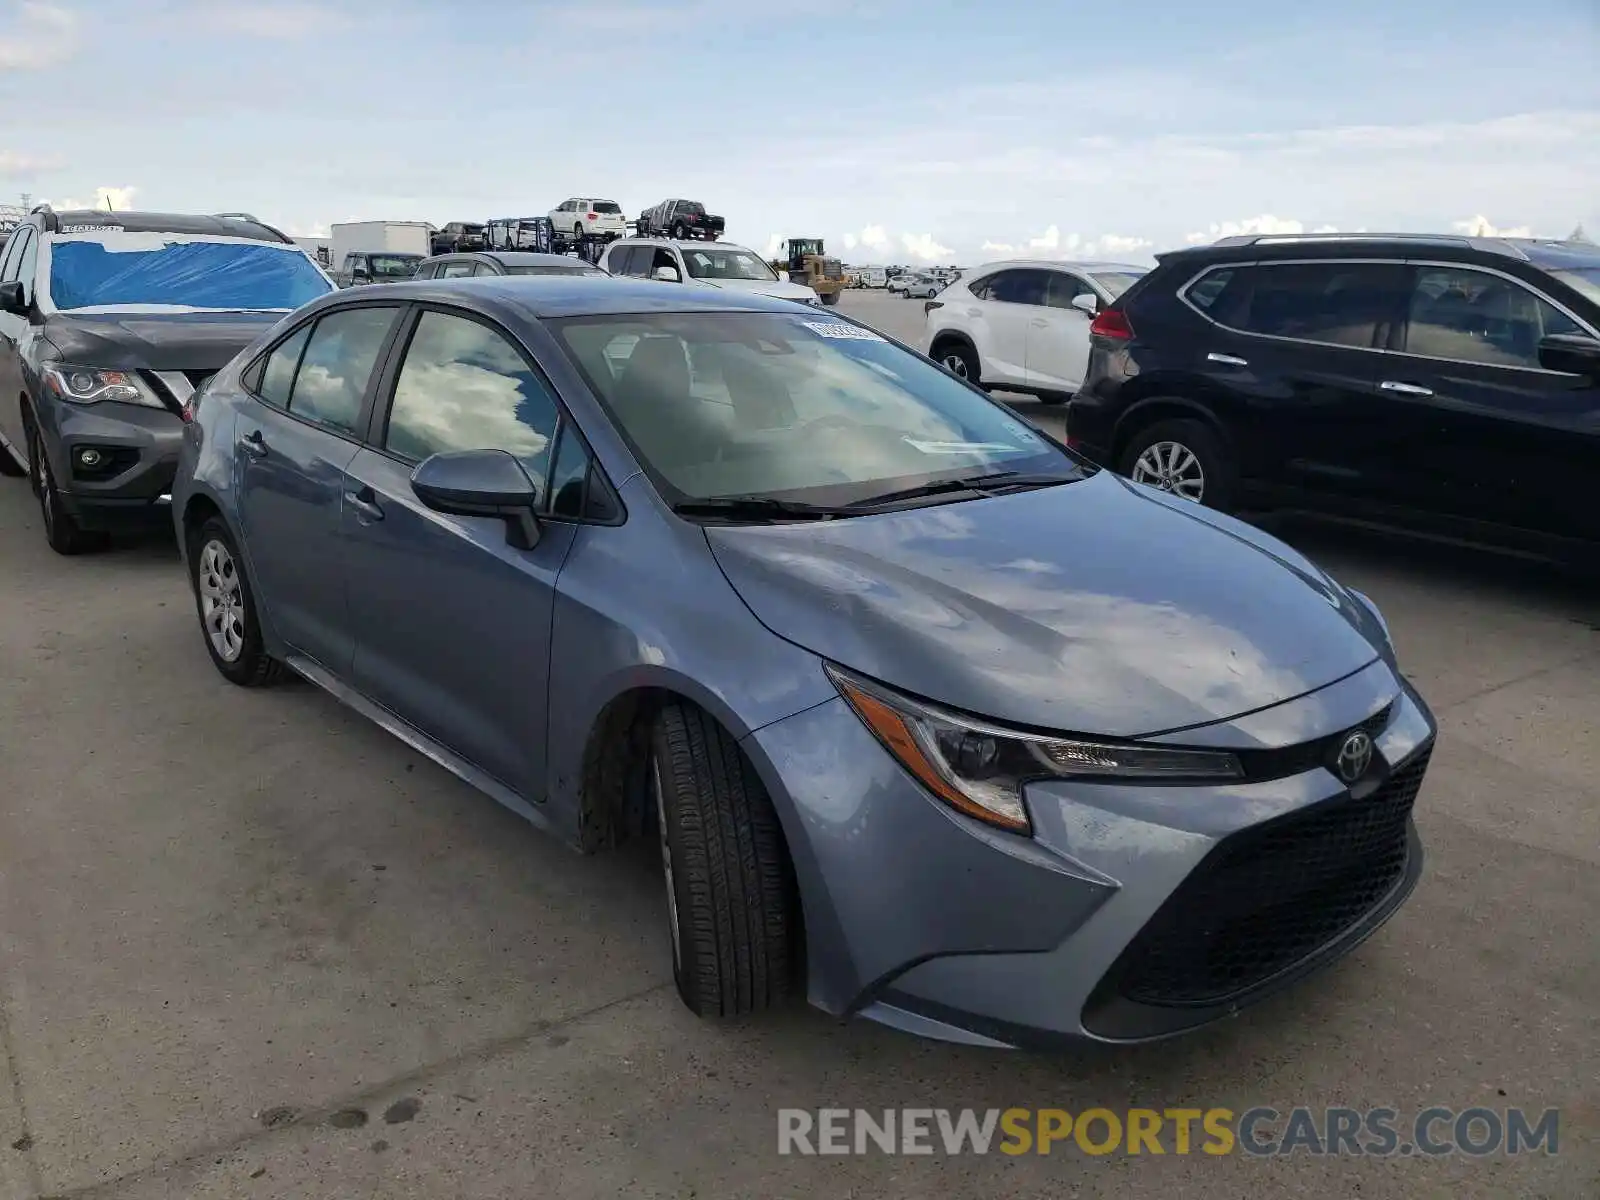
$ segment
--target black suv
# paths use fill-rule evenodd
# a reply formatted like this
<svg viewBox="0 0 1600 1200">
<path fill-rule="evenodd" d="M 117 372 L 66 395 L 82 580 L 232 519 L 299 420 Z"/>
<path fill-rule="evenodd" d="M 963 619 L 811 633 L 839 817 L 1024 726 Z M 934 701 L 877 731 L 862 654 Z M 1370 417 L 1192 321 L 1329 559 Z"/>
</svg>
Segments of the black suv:
<svg viewBox="0 0 1600 1200">
<path fill-rule="evenodd" d="M 52 548 L 66 555 L 97 547 L 115 529 L 144 523 L 160 530 L 169 522 L 168 497 L 191 399 L 216 371 L 292 309 L 333 289 L 332 283 L 304 251 L 281 232 L 246 215 L 186 215 L 88 210 L 54 212 L 42 207 L 26 217 L 0 250 L 0 474 L 27 475 L 42 507 L 44 530 Z"/>
<path fill-rule="evenodd" d="M 1087 378 L 1067 411 L 1068 444 L 1124 475 L 1219 509 L 1298 509 L 1578 561 L 1593 558 L 1600 531 L 1600 247 L 1577 242 L 1412 235 L 1244 236 L 1170 254 L 1093 321 Z"/>
<path fill-rule="evenodd" d="M 661 236 L 681 240 L 697 239 L 714 241 L 725 232 L 725 219 L 721 216 L 709 214 L 701 202 L 679 199 L 664 201 L 645 210 L 634 224 L 638 237 Z"/>
</svg>

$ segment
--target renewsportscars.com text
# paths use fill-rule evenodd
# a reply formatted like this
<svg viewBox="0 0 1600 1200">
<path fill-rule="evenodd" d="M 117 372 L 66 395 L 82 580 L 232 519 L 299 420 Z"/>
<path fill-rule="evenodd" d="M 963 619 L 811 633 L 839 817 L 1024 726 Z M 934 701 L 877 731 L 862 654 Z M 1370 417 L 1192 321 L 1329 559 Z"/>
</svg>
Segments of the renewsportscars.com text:
<svg viewBox="0 0 1600 1200">
<path fill-rule="evenodd" d="M 781 1109 L 778 1113 L 778 1152 L 784 1155 L 1018 1155 L 1062 1153 L 1184 1155 L 1439 1156 L 1457 1154 L 1475 1157 L 1559 1152 L 1559 1109 L 1526 1112 L 1519 1108 L 1452 1108 L 1435 1105 L 1406 1117 L 1393 1108 L 1297 1107 L 1285 1111 L 1259 1106 L 1238 1113 L 1227 1108 L 1089 1109 L 1077 1113 L 1064 1109 Z"/>
</svg>

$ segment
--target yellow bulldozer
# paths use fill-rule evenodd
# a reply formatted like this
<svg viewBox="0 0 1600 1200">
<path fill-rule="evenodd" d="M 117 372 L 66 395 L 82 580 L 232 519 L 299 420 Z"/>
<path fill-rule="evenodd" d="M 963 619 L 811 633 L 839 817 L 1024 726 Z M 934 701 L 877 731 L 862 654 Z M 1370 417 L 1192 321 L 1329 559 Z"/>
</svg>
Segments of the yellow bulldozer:
<svg viewBox="0 0 1600 1200">
<path fill-rule="evenodd" d="M 792 238 L 784 241 L 781 256 L 770 263 L 773 269 L 781 275 L 786 273 L 791 281 L 811 287 L 825 305 L 836 305 L 847 283 L 840 259 L 826 257 L 823 240 L 819 238 Z"/>
</svg>

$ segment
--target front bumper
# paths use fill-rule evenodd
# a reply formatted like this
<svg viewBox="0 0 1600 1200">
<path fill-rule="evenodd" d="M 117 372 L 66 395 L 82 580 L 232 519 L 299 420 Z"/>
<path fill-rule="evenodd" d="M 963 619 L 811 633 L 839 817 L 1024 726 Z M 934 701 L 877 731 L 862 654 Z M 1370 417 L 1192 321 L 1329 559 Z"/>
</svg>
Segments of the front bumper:
<svg viewBox="0 0 1600 1200">
<path fill-rule="evenodd" d="M 176 413 L 134 405 L 110 403 L 79 407 L 57 402 L 40 406 L 41 438 L 64 506 L 83 528 L 110 531 L 148 527 L 170 520 L 168 503 L 182 445 L 184 423 Z M 84 466 L 79 455 L 91 448 L 100 455 L 101 463 L 93 470 Z"/>
<path fill-rule="evenodd" d="M 994 1046 L 1048 1046 L 1068 1041 L 1136 1042 L 1171 1036 L 1233 1013 L 1351 951 L 1400 907 L 1417 880 L 1423 861 L 1410 811 L 1435 737 L 1435 722 L 1420 697 L 1380 661 L 1353 676 L 1252 718 L 1184 734 L 1189 744 L 1277 750 L 1343 732 L 1381 714 L 1373 770 L 1350 790 L 1320 764 L 1274 779 L 1205 787 L 1053 782 L 1028 788 L 1035 837 L 1007 834 L 957 814 L 930 797 L 891 760 L 844 702 L 830 702 L 760 730 L 746 741 L 777 799 L 800 884 L 807 936 L 810 999 L 829 1012 L 864 1016 L 927 1036 Z"/>
</svg>

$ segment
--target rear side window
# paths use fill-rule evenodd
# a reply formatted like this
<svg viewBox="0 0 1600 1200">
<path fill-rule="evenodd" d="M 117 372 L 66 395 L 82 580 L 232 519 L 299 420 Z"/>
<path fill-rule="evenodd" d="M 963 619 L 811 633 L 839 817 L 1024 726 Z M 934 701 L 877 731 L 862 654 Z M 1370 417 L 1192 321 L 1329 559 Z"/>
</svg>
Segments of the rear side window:
<svg viewBox="0 0 1600 1200">
<path fill-rule="evenodd" d="M 277 407 L 288 409 L 294 378 L 311 329 L 309 323 L 294 333 L 269 354 L 261 371 L 259 384 L 255 390 L 260 398 Z"/>
<path fill-rule="evenodd" d="M 1191 287 L 1185 298 L 1220 324 L 1249 333 L 1333 345 L 1370 348 L 1378 344 L 1402 309 L 1406 293 L 1406 268 L 1400 263 L 1305 263 L 1261 264 L 1212 273 Z"/>
<path fill-rule="evenodd" d="M 313 329 L 293 385 L 288 406 L 291 413 L 344 432 L 356 433 L 363 399 L 395 314 L 393 306 L 342 309 L 324 316 Z"/>
</svg>

